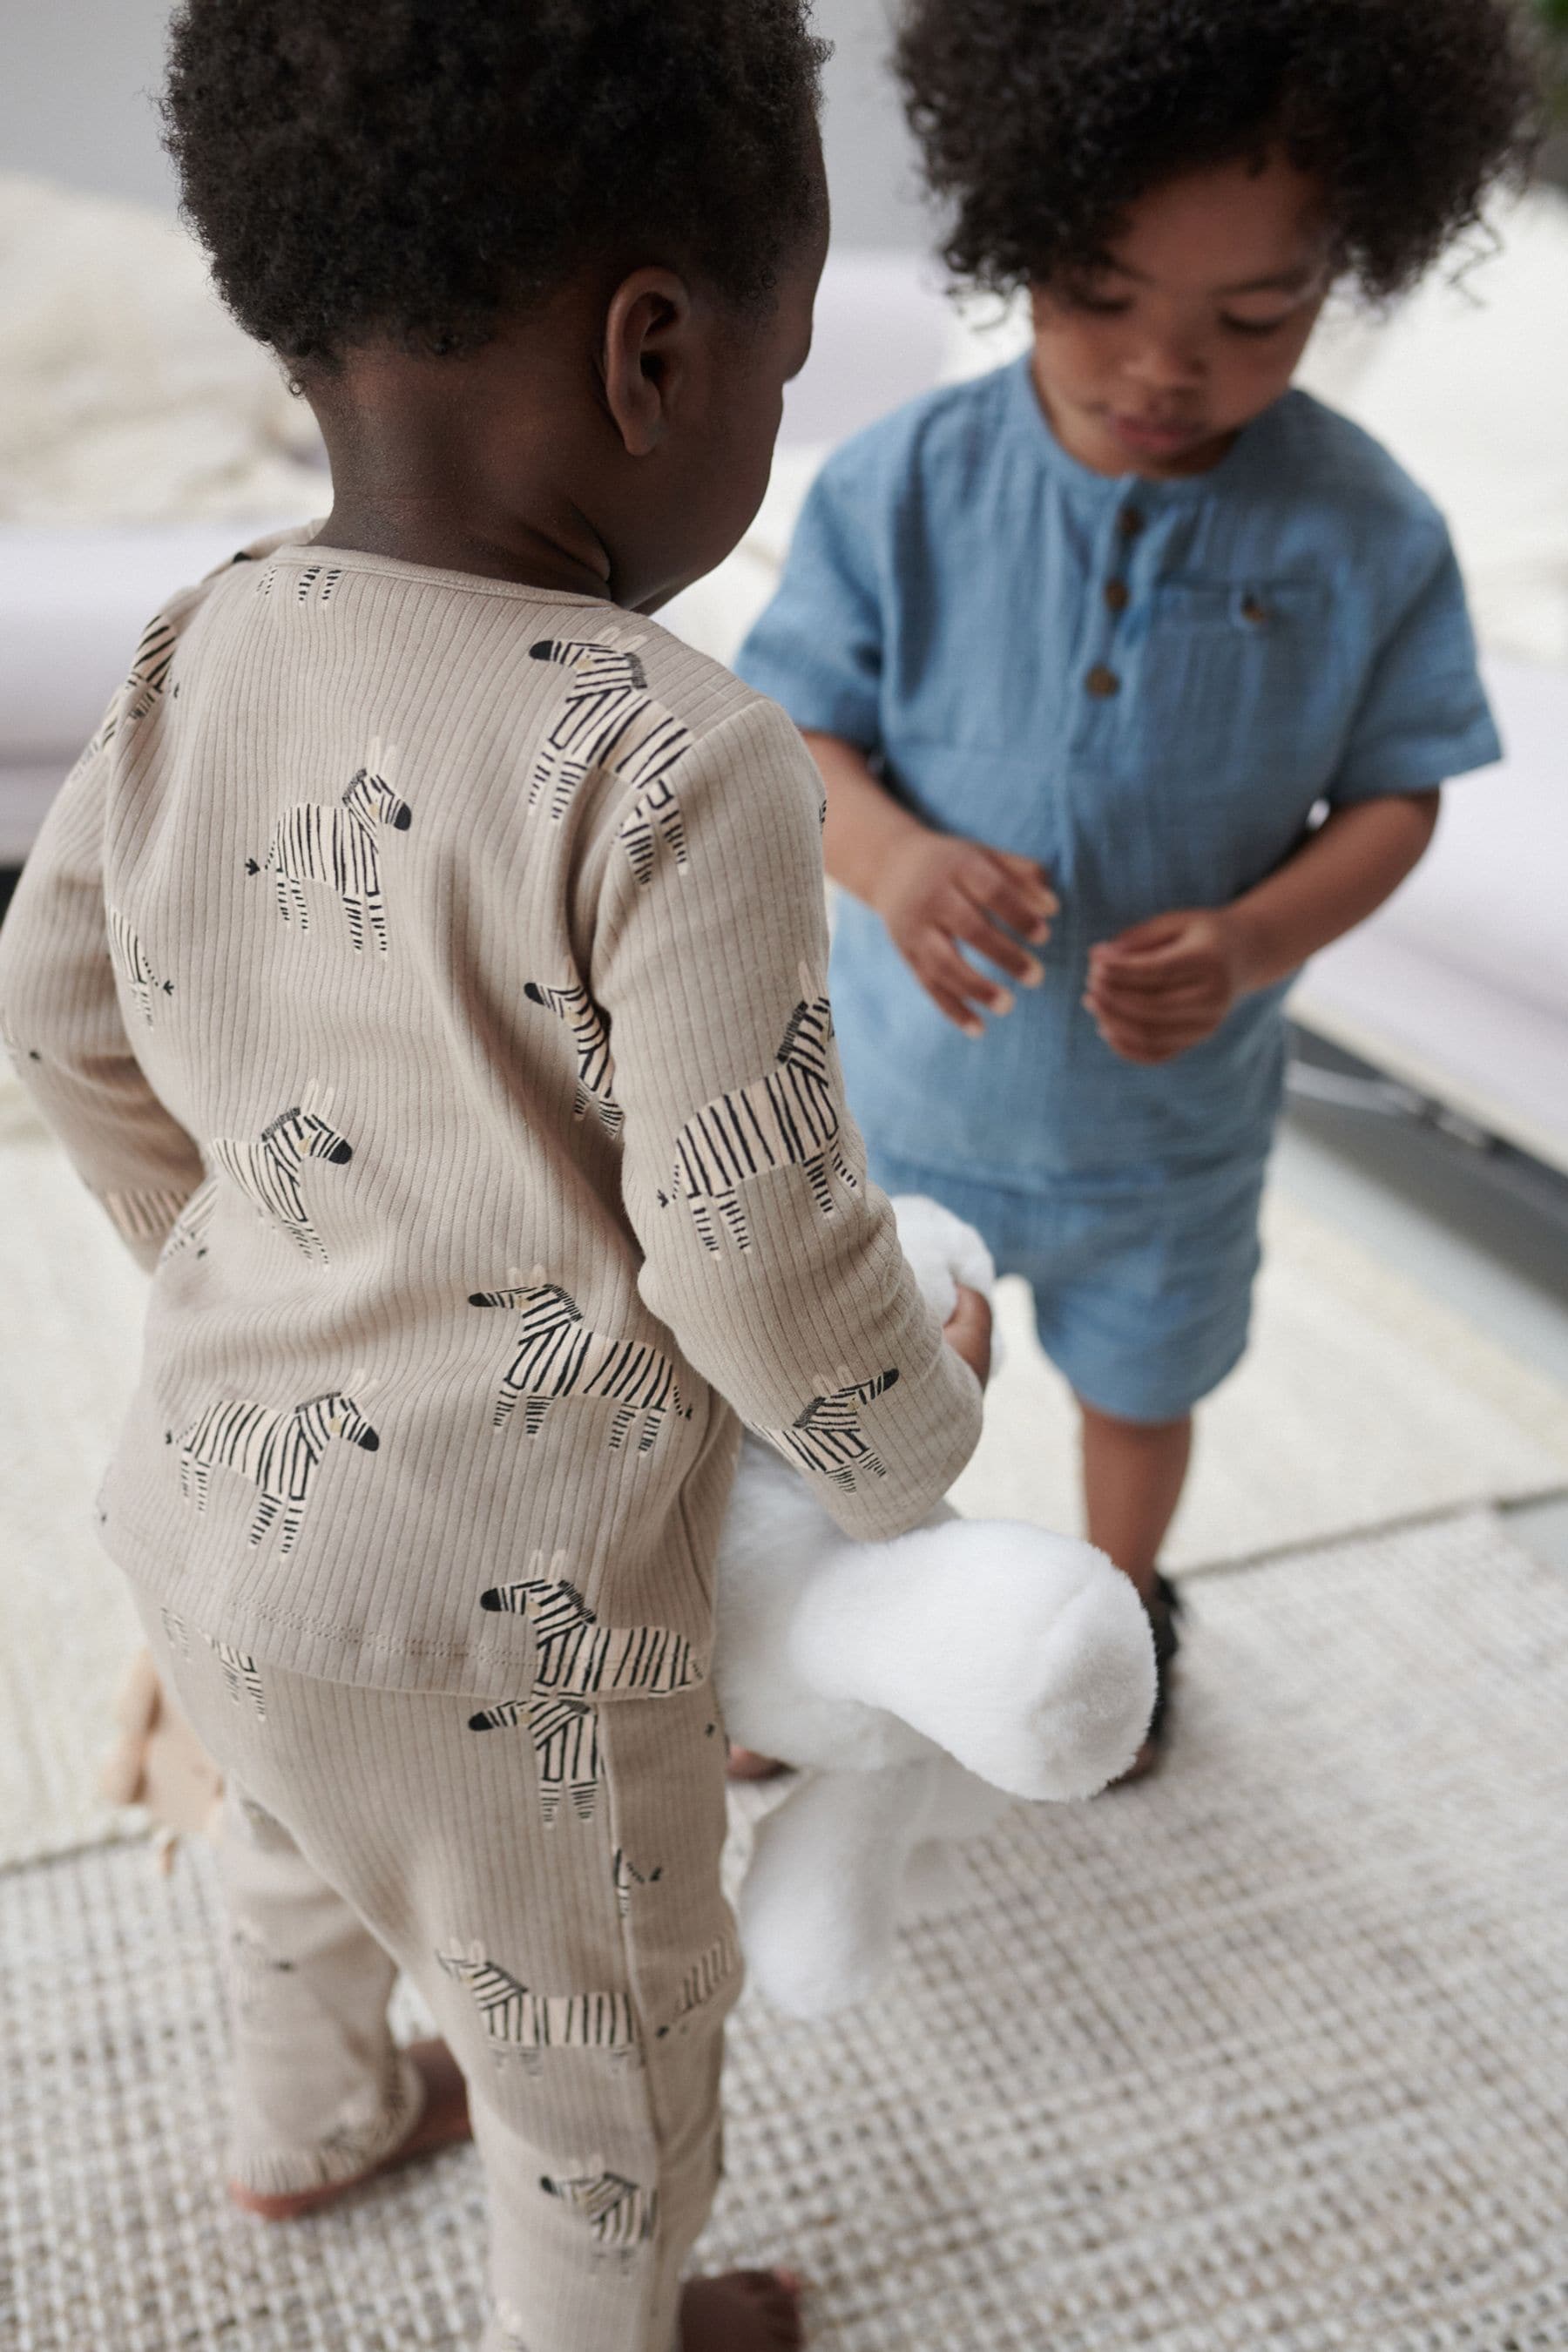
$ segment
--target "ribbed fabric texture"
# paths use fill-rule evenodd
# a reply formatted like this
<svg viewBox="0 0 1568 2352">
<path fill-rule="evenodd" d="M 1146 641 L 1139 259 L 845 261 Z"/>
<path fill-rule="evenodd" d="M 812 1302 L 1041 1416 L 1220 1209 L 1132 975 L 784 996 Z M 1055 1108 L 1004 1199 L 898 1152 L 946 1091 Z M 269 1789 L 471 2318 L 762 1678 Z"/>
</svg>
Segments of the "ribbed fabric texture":
<svg viewBox="0 0 1568 2352">
<path fill-rule="evenodd" d="M 142 1614 L 163 1678 L 228 1777 L 219 1850 L 234 2074 L 231 2177 L 270 2194 L 358 2177 L 405 2138 L 418 2116 L 411 2069 L 393 2049 L 385 2016 L 395 1965 L 416 1982 L 463 2072 L 489 2193 L 492 2315 L 484 2352 L 666 2352 L 675 2334 L 679 2274 L 710 2206 L 720 2170 L 719 2085 L 724 2021 L 741 1989 L 739 1943 L 719 1882 L 725 1824 L 723 1744 L 709 1692 L 700 1688 L 602 1710 L 589 1771 L 582 1748 L 574 1800 L 559 1809 L 526 1721 L 476 1730 L 465 1698 L 322 1683 L 272 1667 L 243 1673 L 192 1623 L 142 1599 Z"/>
<path fill-rule="evenodd" d="M 0 1021 L 20 1073 L 89 1185 L 154 1274 L 141 1384 L 100 1498 L 103 1540 L 136 1584 L 247 1657 L 330 1680 L 509 1699 L 534 1684 L 530 1631 L 543 1606 L 580 1607 L 575 1672 L 605 1698 L 707 1668 L 714 1557 L 742 1418 L 773 1437 L 853 1534 L 893 1534 L 923 1517 L 964 1462 L 979 1431 L 979 1391 L 922 1307 L 846 1109 L 829 1032 L 817 778 L 784 714 L 655 625 L 608 605 L 323 548 L 298 539 L 264 544 L 168 605 L 50 814 L 0 941 Z"/>
</svg>

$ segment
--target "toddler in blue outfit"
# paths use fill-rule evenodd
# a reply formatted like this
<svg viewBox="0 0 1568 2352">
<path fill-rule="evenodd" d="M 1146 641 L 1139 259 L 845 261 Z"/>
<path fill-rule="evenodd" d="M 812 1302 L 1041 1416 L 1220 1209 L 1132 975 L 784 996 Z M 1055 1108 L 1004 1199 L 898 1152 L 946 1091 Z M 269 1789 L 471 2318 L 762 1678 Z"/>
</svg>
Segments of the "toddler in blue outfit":
<svg viewBox="0 0 1568 2352">
<path fill-rule="evenodd" d="M 826 466 L 805 509 L 781 587 L 738 665 L 805 730 L 827 789 L 826 863 L 843 889 L 832 988 L 847 1087 L 884 1186 L 934 1193 L 984 1231 L 1001 1265 L 1032 1283 L 1042 1341 L 1080 1401 L 1089 1530 L 1144 1593 L 1163 1664 L 1173 1653 L 1173 1597 L 1156 1561 L 1189 1462 L 1192 1407 L 1236 1365 L 1246 1342 L 1264 1170 L 1282 1093 L 1284 991 L 1304 958 L 1372 913 L 1425 852 L 1444 781 L 1499 757 L 1458 573 L 1441 514 L 1374 440 L 1289 383 L 1327 293 L 1340 280 L 1382 297 L 1408 285 L 1475 216 L 1483 194 L 1524 152 L 1531 84 L 1506 0 L 1125 0 L 1094 12 L 1065 0 L 913 0 L 898 58 L 932 186 L 957 207 L 947 258 L 960 279 L 1032 294 L 1034 349 L 1023 362 L 922 398 L 849 442 Z"/>
</svg>

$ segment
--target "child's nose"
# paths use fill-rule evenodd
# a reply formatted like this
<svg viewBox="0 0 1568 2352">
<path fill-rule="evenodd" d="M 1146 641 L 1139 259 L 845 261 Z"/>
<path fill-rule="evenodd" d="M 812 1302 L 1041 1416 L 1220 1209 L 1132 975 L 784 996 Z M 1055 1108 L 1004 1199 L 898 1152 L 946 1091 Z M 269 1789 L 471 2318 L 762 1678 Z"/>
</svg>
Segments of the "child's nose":
<svg viewBox="0 0 1568 2352">
<path fill-rule="evenodd" d="M 1140 344 L 1128 360 L 1129 373 L 1134 381 L 1151 390 L 1166 392 L 1190 389 L 1202 382 L 1206 370 L 1201 351 L 1194 341 L 1173 336 L 1151 337 Z"/>
</svg>

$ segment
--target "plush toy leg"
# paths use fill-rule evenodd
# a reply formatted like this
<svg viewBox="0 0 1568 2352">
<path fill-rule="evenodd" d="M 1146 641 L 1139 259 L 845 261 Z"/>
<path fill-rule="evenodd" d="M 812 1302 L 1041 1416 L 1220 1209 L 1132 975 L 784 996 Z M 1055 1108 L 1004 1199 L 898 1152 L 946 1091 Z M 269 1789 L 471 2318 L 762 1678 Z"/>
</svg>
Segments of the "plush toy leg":
<svg viewBox="0 0 1568 2352">
<path fill-rule="evenodd" d="M 1066 1799 L 1091 1796 L 1132 1761 L 1151 1716 L 1156 1685 L 1149 1620 L 1130 1581 L 1088 1545 L 1019 1523 L 951 1521 L 879 1545 L 845 1546 L 833 1568 L 804 1592 L 788 1636 L 791 1664 L 821 1696 L 882 1708 L 936 1742 L 977 1776 L 1020 1797 Z"/>
<path fill-rule="evenodd" d="M 928 1833 L 939 1762 L 933 1759 L 877 1771 L 822 1772 L 808 1776 L 760 1823 L 738 1906 L 742 1944 L 749 1969 L 770 2000 L 787 2013 L 803 2019 L 822 2016 L 868 1997 L 891 1960 L 906 1868 L 911 1853 Z"/>
</svg>

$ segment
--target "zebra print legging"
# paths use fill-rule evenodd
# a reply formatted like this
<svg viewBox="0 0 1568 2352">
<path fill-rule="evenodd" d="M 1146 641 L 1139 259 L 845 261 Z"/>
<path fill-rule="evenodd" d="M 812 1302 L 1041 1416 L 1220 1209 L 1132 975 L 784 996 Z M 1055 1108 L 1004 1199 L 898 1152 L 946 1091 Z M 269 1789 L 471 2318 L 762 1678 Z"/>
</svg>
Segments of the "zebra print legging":
<svg viewBox="0 0 1568 2352">
<path fill-rule="evenodd" d="M 385 2009 L 398 1967 L 420 1986 L 465 2074 L 491 2203 L 492 2317 L 485 2352 L 550 2347 L 553 2352 L 672 2352 L 679 2273 L 716 2186 L 721 2024 L 740 1984 L 732 1927 L 720 1891 L 724 1743 L 704 1684 L 661 1699 L 614 1699 L 594 1706 L 594 1739 L 574 1745 L 548 1803 L 555 1726 L 530 1701 L 480 1736 L 473 1699 L 348 1687 L 284 1673 L 149 1602 L 141 1612 L 165 1685 L 227 1778 L 220 1853 L 237 2094 L 233 2178 L 272 2194 L 357 2176 L 391 2151 L 416 2120 L 417 2079 L 392 2048 Z"/>
</svg>

